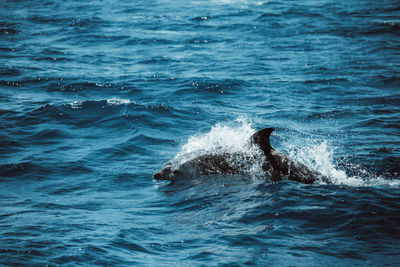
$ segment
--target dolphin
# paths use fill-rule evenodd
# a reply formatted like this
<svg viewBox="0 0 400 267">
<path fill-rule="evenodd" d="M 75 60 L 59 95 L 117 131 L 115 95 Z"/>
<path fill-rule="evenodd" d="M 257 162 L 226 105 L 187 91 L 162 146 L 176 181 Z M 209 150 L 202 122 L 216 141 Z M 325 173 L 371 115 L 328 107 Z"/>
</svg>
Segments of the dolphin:
<svg viewBox="0 0 400 267">
<path fill-rule="evenodd" d="M 244 155 L 240 153 L 230 153 L 224 152 L 222 153 L 208 153 L 194 158 L 177 165 L 170 161 L 165 164 L 162 169 L 154 174 L 153 178 L 157 180 L 168 180 L 173 182 L 176 178 L 184 176 L 195 177 L 203 175 L 228 175 L 243 174 L 243 167 L 253 163 L 258 160 L 257 156 Z M 319 172 L 311 169 L 302 163 L 293 159 L 272 147 L 270 143 L 270 136 L 275 128 L 265 128 L 253 134 L 250 138 L 250 144 L 255 146 L 262 151 L 262 166 L 265 176 L 269 176 L 272 181 L 278 181 L 286 179 L 295 181 L 306 184 L 311 184 L 317 181 L 322 181 L 326 183 L 331 183 L 330 179 Z"/>
</svg>

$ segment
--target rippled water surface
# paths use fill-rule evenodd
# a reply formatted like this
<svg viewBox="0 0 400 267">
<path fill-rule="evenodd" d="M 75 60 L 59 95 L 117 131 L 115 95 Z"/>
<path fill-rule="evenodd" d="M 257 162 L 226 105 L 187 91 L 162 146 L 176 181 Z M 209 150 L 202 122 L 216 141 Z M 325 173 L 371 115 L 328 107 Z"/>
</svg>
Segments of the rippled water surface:
<svg viewBox="0 0 400 267">
<path fill-rule="evenodd" d="M 2 0 L 0 7 L 0 265 L 49 266 L 63 265 L 148 266 L 254 265 L 265 266 L 398 266 L 400 258 L 400 6 L 396 0 L 371 1 L 264 1 L 228 0 L 190 1 L 94 1 L 20 1 Z M 225 175 L 197 177 L 186 183 L 171 184 L 153 180 L 152 175 L 177 154 L 185 158 L 187 152 L 227 147 L 237 151 L 250 134 L 267 126 L 276 127 L 271 139 L 273 146 L 331 178 L 332 184 L 318 183 L 307 185 L 291 181 L 272 182 L 257 175 Z"/>
</svg>

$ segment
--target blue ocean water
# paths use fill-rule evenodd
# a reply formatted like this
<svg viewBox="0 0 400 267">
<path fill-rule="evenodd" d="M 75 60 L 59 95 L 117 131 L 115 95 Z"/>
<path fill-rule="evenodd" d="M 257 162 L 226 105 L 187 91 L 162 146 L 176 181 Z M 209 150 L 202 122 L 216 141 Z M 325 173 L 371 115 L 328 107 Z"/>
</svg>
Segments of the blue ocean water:
<svg viewBox="0 0 400 267">
<path fill-rule="evenodd" d="M 38 266 L 77 265 L 132 266 L 245 266 L 399 266 L 400 256 L 400 7 L 398 0 L 367 1 L 263 1 L 233 0 L 173 1 L 167 0 L 133 1 L 110 0 L 68 1 L 50 0 L 44 1 L 2 0 L 0 7 L 0 265 Z M 334 183 L 306 185 L 291 181 L 272 182 L 253 175 L 214 177 L 183 185 L 154 181 L 151 176 L 168 160 L 187 151 L 225 146 L 237 149 L 248 134 L 268 126 L 276 127 L 270 142 L 282 151 L 329 176 Z"/>
</svg>

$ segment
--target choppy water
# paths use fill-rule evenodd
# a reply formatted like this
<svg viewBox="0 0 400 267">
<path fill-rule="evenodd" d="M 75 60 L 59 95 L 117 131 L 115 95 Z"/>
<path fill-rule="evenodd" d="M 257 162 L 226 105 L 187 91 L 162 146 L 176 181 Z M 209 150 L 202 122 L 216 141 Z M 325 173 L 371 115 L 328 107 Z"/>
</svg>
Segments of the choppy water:
<svg viewBox="0 0 400 267">
<path fill-rule="evenodd" d="M 400 259 L 400 6 L 397 0 L 369 1 L 256 1 L 236 0 L 184 1 L 4 1 L 0 6 L 0 265 L 152 265 L 177 265 L 344 266 L 398 266 Z M 166 161 L 178 154 L 219 145 L 237 148 L 250 133 L 267 126 L 276 127 L 271 141 L 275 147 L 330 176 L 335 183 L 306 185 L 290 181 L 273 183 L 251 175 L 244 177 L 211 177 L 195 184 L 175 185 L 153 181 L 152 176 Z"/>
</svg>

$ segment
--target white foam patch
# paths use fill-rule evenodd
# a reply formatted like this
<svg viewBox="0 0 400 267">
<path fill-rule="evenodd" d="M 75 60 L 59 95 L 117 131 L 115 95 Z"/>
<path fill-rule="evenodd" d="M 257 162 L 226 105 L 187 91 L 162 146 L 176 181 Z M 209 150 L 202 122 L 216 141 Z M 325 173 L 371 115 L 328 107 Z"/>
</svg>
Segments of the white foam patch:
<svg viewBox="0 0 400 267">
<path fill-rule="evenodd" d="M 106 101 L 108 105 L 123 105 L 132 103 L 132 101 L 127 99 L 111 98 L 113 99 L 107 99 Z"/>
<path fill-rule="evenodd" d="M 81 109 L 82 107 L 82 105 L 83 101 L 75 101 L 71 103 L 70 102 L 70 107 L 73 109 Z"/>
<path fill-rule="evenodd" d="M 110 99 L 105 100 L 107 104 L 109 106 L 128 105 L 126 104 L 137 103 L 128 99 L 112 98 Z M 81 109 L 86 100 L 82 100 L 78 101 L 75 101 L 69 104 L 72 109 Z M 100 102 L 105 101 L 103 100 L 92 100 L 95 102 Z"/>
</svg>

